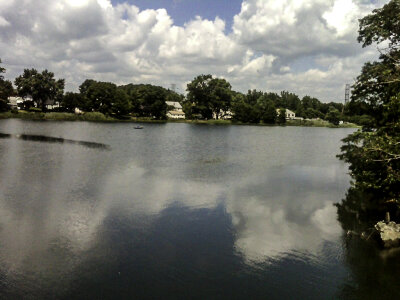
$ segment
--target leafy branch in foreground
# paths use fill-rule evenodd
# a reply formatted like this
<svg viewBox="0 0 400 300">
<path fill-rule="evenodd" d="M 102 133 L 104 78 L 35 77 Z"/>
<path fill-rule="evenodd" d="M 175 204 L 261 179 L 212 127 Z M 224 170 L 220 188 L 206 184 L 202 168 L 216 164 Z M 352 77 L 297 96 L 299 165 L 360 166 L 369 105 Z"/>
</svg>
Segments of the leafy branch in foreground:
<svg viewBox="0 0 400 300">
<path fill-rule="evenodd" d="M 390 211 L 399 218 L 400 206 L 400 75 L 400 1 L 392 0 L 380 9 L 375 10 L 369 15 L 360 20 L 360 25 L 358 41 L 363 43 L 363 47 L 376 43 L 387 43 L 388 47 L 383 50 L 379 50 L 380 54 L 379 61 L 365 64 L 353 87 L 352 102 L 361 103 L 366 106 L 373 121 L 369 125 L 345 138 L 339 158 L 347 162 L 353 179 L 352 187 L 346 200 L 339 206 L 342 210 L 351 203 L 354 211 L 354 189 L 366 195 L 357 199 L 359 212 L 381 219 L 385 211 Z"/>
</svg>

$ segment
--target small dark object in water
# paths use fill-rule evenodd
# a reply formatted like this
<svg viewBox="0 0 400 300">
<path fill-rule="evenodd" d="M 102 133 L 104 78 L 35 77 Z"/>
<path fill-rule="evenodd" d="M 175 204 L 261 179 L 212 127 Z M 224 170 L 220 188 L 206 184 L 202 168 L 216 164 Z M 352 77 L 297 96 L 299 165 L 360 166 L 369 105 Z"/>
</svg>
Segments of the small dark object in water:
<svg viewBox="0 0 400 300">
<path fill-rule="evenodd" d="M 135 129 L 143 129 L 143 126 L 138 125 L 133 128 Z"/>
</svg>

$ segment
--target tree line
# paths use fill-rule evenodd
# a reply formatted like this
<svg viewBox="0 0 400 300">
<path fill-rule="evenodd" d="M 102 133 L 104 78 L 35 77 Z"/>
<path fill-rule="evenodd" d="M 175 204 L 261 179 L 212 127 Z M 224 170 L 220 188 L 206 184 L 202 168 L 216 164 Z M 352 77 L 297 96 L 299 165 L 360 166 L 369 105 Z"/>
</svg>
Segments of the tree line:
<svg viewBox="0 0 400 300">
<path fill-rule="evenodd" d="M 250 90 L 246 93 L 233 91 L 230 83 L 222 78 L 215 78 L 211 75 L 200 75 L 196 77 L 187 85 L 186 96 L 179 94 L 174 91 L 158 86 L 147 84 L 129 84 L 119 86 L 113 83 L 87 79 L 79 87 L 79 92 L 64 92 L 65 80 L 55 78 L 53 73 L 47 70 L 40 72 L 35 69 L 25 69 L 22 74 L 15 79 L 15 91 L 11 82 L 4 80 L 3 76 L 0 77 L 0 100 L 4 111 L 6 107 L 5 102 L 10 95 L 17 95 L 22 97 L 31 96 L 33 102 L 24 102 L 24 109 L 31 109 L 35 103 L 42 111 L 46 111 L 47 105 L 55 101 L 60 103 L 59 111 L 72 112 L 77 108 L 83 111 L 94 111 L 119 118 L 130 117 L 145 117 L 163 120 L 167 118 L 168 107 L 166 101 L 180 102 L 187 119 L 216 119 L 228 117 L 237 122 L 250 123 L 282 124 L 286 122 L 285 114 L 287 109 L 293 111 L 297 117 L 308 119 L 318 118 L 327 120 L 337 125 L 340 120 L 361 123 L 370 123 L 369 111 L 364 104 L 354 101 L 345 107 L 340 103 L 333 102 L 325 103 L 316 98 L 308 96 L 301 98 L 296 94 L 285 91 L 277 93 Z M 6 72 L 3 67 L 0 72 Z"/>
</svg>

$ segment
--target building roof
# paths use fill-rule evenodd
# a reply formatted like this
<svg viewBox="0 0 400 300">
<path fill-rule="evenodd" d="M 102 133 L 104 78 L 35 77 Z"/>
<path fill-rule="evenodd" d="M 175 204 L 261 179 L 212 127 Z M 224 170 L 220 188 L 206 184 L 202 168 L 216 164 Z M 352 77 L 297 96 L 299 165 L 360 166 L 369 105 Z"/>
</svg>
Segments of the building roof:
<svg viewBox="0 0 400 300">
<path fill-rule="evenodd" d="M 286 109 L 286 113 L 289 114 L 296 114 L 294 112 L 288 109 Z"/>
<path fill-rule="evenodd" d="M 182 107 L 180 103 L 178 102 L 170 101 L 166 101 L 166 104 L 170 106 L 172 106 L 176 109 L 182 109 Z"/>
</svg>

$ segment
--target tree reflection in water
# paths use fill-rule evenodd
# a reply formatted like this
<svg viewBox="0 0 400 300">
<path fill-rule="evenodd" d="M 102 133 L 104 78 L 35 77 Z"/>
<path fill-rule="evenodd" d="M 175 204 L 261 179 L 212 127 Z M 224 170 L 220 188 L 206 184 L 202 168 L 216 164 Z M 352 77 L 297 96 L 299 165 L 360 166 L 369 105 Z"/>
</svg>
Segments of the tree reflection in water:
<svg viewBox="0 0 400 300">
<path fill-rule="evenodd" d="M 366 203 L 373 203 L 371 196 L 366 195 L 353 188 L 350 188 L 345 199 L 338 206 L 338 219 L 344 231 L 343 239 L 344 255 L 344 262 L 348 267 L 351 273 L 351 278 L 342 286 L 339 297 L 343 299 L 400 299 L 400 290 L 398 280 L 400 277 L 400 248 L 388 249 L 383 249 L 374 237 L 372 233 L 373 224 L 384 219 L 384 212 L 375 210 L 368 209 Z M 360 233 L 365 232 L 364 239 L 348 232 Z"/>
</svg>

